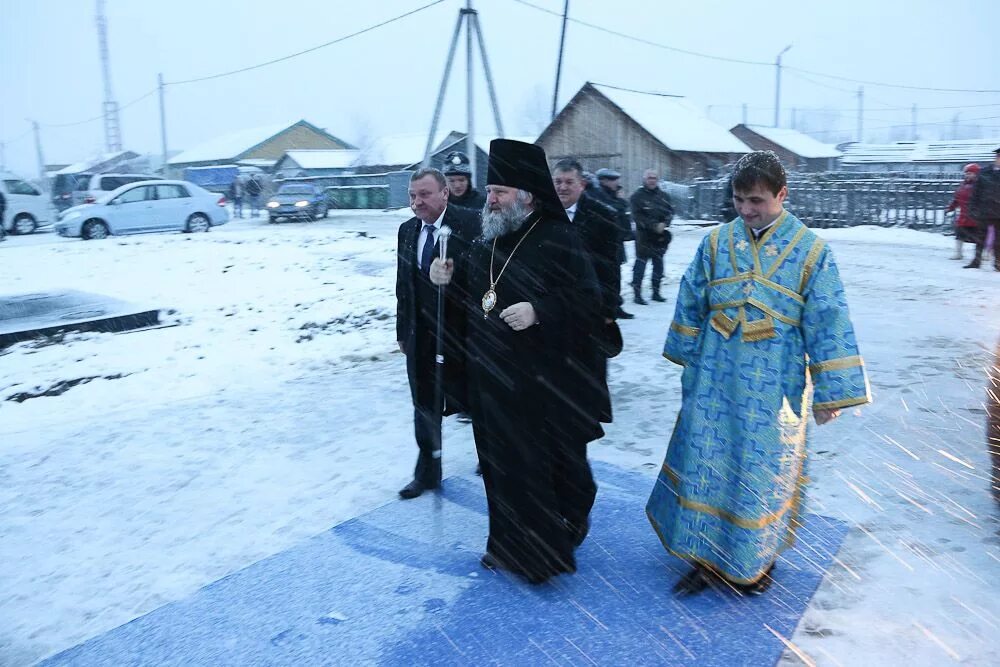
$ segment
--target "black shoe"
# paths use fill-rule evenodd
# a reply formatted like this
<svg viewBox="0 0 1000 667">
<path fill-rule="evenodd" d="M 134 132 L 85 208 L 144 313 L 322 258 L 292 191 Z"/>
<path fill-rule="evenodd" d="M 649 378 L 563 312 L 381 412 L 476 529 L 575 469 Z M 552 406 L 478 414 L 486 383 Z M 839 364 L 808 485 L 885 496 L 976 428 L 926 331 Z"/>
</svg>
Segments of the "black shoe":
<svg viewBox="0 0 1000 667">
<path fill-rule="evenodd" d="M 464 424 L 470 424 L 472 421 L 471 417 L 465 412 L 461 412 L 456 414 L 457 422 Z"/>
<path fill-rule="evenodd" d="M 429 488 L 424 484 L 418 480 L 414 479 L 399 491 L 399 496 L 403 499 L 412 499 L 420 496 L 423 492 Z"/>
<path fill-rule="evenodd" d="M 711 577 L 713 576 L 704 566 L 696 565 L 691 571 L 680 579 L 674 586 L 672 590 L 677 596 L 689 596 L 701 592 L 712 585 Z"/>
<path fill-rule="evenodd" d="M 972 269 L 976 269 L 980 268 L 980 262 L 975 260 L 973 260 L 973 261 L 966 265 L 961 268 L 969 269 L 972 268 Z"/>
<path fill-rule="evenodd" d="M 569 531 L 571 540 L 575 548 L 580 547 L 589 533 L 590 525 L 590 521 L 588 517 L 582 524 L 575 524 L 567 520 L 564 520 Z"/>
<path fill-rule="evenodd" d="M 491 570 L 504 569 L 502 562 L 497 557 L 487 551 L 480 559 L 480 564 L 483 568 Z"/>
<path fill-rule="evenodd" d="M 634 296 L 634 303 L 638 305 L 648 305 L 648 302 L 643 298 L 639 292 L 636 292 Z"/>
<path fill-rule="evenodd" d="M 654 291 L 652 296 L 652 300 L 656 302 L 665 302 L 666 300 L 665 298 L 661 296 L 658 290 Z"/>
<path fill-rule="evenodd" d="M 620 307 L 618 307 L 616 313 L 616 319 L 633 319 L 634 315 L 629 313 L 625 311 Z"/>
<path fill-rule="evenodd" d="M 756 582 L 749 584 L 743 584 L 735 586 L 738 592 L 744 595 L 754 596 L 763 594 L 771 585 L 773 581 L 771 574 L 774 569 L 774 564 Z"/>
</svg>

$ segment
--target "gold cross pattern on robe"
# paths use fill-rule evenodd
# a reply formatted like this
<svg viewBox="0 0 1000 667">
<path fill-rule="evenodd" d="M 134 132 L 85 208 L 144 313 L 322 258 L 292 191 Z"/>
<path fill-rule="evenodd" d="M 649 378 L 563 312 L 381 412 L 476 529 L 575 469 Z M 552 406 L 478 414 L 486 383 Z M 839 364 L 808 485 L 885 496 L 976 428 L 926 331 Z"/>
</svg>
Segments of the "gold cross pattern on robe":
<svg viewBox="0 0 1000 667">
<path fill-rule="evenodd" d="M 748 295 L 752 293 L 754 288 L 753 287 L 753 283 L 749 282 L 745 284 L 743 288 L 743 292 Z"/>
<path fill-rule="evenodd" d="M 736 245 L 737 249 L 741 251 L 745 251 L 748 247 L 749 245 L 746 240 L 740 240 Z"/>
<path fill-rule="evenodd" d="M 773 257 L 778 255 L 779 252 L 776 246 L 772 244 L 768 244 L 765 248 L 765 253 L 769 256 Z"/>
</svg>

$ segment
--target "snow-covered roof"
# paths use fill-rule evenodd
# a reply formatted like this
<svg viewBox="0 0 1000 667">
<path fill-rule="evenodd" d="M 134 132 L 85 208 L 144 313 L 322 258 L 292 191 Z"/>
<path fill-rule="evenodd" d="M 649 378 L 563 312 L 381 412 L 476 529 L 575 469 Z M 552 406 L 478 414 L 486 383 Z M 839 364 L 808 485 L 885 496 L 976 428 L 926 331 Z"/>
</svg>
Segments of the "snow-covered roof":
<svg viewBox="0 0 1000 667">
<path fill-rule="evenodd" d="M 400 165 L 411 167 L 423 161 L 427 138 L 427 133 L 407 133 L 403 134 L 384 135 L 375 140 L 368 148 L 362 150 L 355 165 Z M 465 151 L 465 142 L 464 133 L 452 133 L 442 134 L 431 150 L 435 152 L 447 149 Z M 489 143 L 497 136 L 490 134 L 477 134 L 475 144 L 485 152 L 489 153 Z M 517 136 L 508 138 L 533 143 L 535 137 Z M 461 135 L 456 138 L 449 140 L 450 135 Z"/>
<path fill-rule="evenodd" d="M 290 124 L 272 125 L 242 130 L 220 136 L 179 154 L 169 159 L 168 164 L 180 164 L 235 159 L 248 150 L 287 129 L 295 123 Z"/>
<path fill-rule="evenodd" d="M 69 165 L 53 173 L 53 175 L 66 174 L 74 174 L 86 171 L 100 165 L 130 160 L 138 157 L 138 154 L 132 151 L 123 151 L 101 154 L 92 158 Z"/>
<path fill-rule="evenodd" d="M 716 153 L 746 153 L 752 150 L 722 126 L 708 119 L 692 104 L 681 98 L 649 93 L 628 91 L 597 84 L 590 84 L 671 150 Z"/>
<path fill-rule="evenodd" d="M 993 160 L 995 151 L 1000 145 L 1000 139 L 994 139 L 956 140 L 927 142 L 921 145 L 921 149 L 916 153 L 915 161 L 952 162 L 989 162 Z"/>
<path fill-rule="evenodd" d="M 356 149 L 336 149 L 332 150 L 320 149 L 307 149 L 303 150 L 292 150 L 286 151 L 285 155 L 290 158 L 303 169 L 319 169 L 344 168 L 352 166 L 361 152 Z"/>
<path fill-rule="evenodd" d="M 753 132 L 802 158 L 823 158 L 838 157 L 842 154 L 834 145 L 823 143 L 801 132 L 792 129 L 753 125 L 744 126 Z"/>
<path fill-rule="evenodd" d="M 843 155 L 842 164 L 902 163 L 917 162 L 953 162 L 957 163 L 976 162 L 989 162 L 993 160 L 995 150 L 1000 144 L 1000 139 L 976 139 L 968 140 L 917 142 L 910 141 L 887 144 L 870 144 L 852 143 L 842 146 Z"/>
</svg>

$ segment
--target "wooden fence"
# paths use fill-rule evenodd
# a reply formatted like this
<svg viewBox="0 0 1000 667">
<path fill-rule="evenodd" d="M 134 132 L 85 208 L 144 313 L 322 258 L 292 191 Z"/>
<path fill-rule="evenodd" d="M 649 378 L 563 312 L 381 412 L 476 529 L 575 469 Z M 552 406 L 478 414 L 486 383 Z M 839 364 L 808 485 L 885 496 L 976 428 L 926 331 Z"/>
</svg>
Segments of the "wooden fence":
<svg viewBox="0 0 1000 667">
<path fill-rule="evenodd" d="M 862 174 L 837 172 L 811 175 L 791 174 L 789 180 L 789 195 L 785 207 L 808 225 L 814 227 L 841 227 L 861 225 L 900 226 L 945 232 L 951 229 L 951 217 L 944 212 L 961 182 L 961 176 L 953 174 L 927 175 Z M 689 187 L 686 209 L 677 212 L 691 219 L 725 220 L 732 212 L 724 206 L 725 180 L 706 181 L 697 181 Z"/>
</svg>

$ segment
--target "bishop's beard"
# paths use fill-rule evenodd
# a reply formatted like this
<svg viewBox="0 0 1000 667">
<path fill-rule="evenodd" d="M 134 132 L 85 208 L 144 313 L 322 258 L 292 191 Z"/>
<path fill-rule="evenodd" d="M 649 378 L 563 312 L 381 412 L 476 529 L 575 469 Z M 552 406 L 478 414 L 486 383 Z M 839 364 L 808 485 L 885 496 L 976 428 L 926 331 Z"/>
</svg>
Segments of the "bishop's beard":
<svg viewBox="0 0 1000 667">
<path fill-rule="evenodd" d="M 482 235 L 485 240 L 490 241 L 494 239 L 519 230 L 525 222 L 532 210 L 527 204 L 520 201 L 516 201 L 509 206 L 495 211 L 490 210 L 488 204 L 484 206 L 482 213 Z"/>
</svg>

